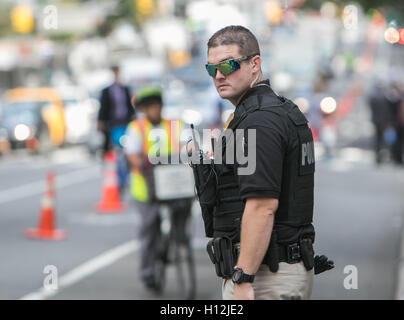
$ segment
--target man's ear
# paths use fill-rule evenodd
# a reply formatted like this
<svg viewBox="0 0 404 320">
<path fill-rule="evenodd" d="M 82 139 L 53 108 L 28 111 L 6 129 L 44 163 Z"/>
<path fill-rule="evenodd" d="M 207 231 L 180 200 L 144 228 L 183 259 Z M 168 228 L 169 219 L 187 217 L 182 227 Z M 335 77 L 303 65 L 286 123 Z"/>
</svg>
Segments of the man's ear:
<svg viewBox="0 0 404 320">
<path fill-rule="evenodd" d="M 260 56 L 256 55 L 258 56 L 253 57 L 252 62 L 252 67 L 255 68 L 258 66 L 259 70 L 261 67 L 261 60 Z"/>
</svg>

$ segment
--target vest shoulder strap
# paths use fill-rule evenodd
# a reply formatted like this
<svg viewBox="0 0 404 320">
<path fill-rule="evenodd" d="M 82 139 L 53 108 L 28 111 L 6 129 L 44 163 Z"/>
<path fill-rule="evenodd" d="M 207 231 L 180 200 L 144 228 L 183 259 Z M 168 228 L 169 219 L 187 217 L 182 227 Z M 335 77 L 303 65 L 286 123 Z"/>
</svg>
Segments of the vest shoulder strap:
<svg viewBox="0 0 404 320">
<path fill-rule="evenodd" d="M 276 112 L 277 107 L 282 107 L 290 100 L 288 100 L 281 96 L 279 96 L 274 93 L 270 94 L 262 95 L 254 95 L 249 97 L 242 102 L 238 107 L 237 113 L 240 114 L 234 118 L 229 124 L 228 128 L 234 130 L 239 124 L 242 120 L 246 118 L 248 114 L 252 113 L 258 110 L 265 110 L 270 109 Z"/>
</svg>

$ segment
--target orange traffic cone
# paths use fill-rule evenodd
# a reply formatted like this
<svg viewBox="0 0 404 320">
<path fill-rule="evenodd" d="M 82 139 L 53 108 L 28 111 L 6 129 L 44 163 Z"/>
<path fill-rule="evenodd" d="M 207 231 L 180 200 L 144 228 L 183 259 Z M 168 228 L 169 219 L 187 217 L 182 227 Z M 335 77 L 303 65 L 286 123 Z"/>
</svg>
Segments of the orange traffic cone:
<svg viewBox="0 0 404 320">
<path fill-rule="evenodd" d="M 121 211 L 125 209 L 125 205 L 120 202 L 118 181 L 117 174 L 115 169 L 116 165 L 116 155 L 110 151 L 105 154 L 105 165 L 103 187 L 100 202 L 95 205 L 94 208 L 97 212 L 117 212 Z"/>
<path fill-rule="evenodd" d="M 47 174 L 47 188 L 42 199 L 38 228 L 32 229 L 27 229 L 25 232 L 26 237 L 33 239 L 52 240 L 61 240 L 65 238 L 66 234 L 63 230 L 54 229 L 54 174 L 51 170 Z"/>
</svg>

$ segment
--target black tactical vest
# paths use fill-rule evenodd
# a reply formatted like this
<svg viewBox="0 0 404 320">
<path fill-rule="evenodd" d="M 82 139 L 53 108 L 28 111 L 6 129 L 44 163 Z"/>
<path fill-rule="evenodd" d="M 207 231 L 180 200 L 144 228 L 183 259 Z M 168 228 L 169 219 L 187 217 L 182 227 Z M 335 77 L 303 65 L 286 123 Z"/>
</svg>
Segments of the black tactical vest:
<svg viewBox="0 0 404 320">
<path fill-rule="evenodd" d="M 230 122 L 228 129 L 236 130 L 241 121 L 245 119 L 250 113 L 259 110 L 275 113 L 285 120 L 288 126 L 288 143 L 284 160 L 281 191 L 279 201 L 279 205 L 274 218 L 274 227 L 277 231 L 279 239 L 294 239 L 295 235 L 299 237 L 303 226 L 309 226 L 309 232 L 314 234 L 314 230 L 311 225 L 313 214 L 313 203 L 314 173 L 315 169 L 313 137 L 306 118 L 296 105 L 288 99 L 278 96 L 269 87 L 265 94 L 249 96 L 236 109 L 234 119 Z M 214 237 L 228 236 L 235 242 L 240 242 L 240 224 L 245 205 L 240 196 L 236 165 L 226 164 L 225 153 L 226 153 L 225 138 L 221 138 L 223 164 L 215 165 L 218 173 L 218 185 L 217 204 L 213 216 L 213 223 Z"/>
</svg>

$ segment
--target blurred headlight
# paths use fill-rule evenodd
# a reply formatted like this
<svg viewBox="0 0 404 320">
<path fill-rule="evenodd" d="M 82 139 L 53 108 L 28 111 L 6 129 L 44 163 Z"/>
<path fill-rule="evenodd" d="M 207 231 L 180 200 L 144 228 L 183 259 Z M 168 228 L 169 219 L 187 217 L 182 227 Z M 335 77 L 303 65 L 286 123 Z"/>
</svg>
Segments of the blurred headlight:
<svg viewBox="0 0 404 320">
<path fill-rule="evenodd" d="M 393 44 L 397 43 L 400 39 L 400 35 L 398 30 L 393 27 L 389 27 L 389 28 L 385 30 L 384 36 L 385 40 L 386 41 L 391 44 Z"/>
<path fill-rule="evenodd" d="M 331 97 L 326 97 L 322 99 L 320 103 L 320 108 L 322 112 L 326 114 L 330 114 L 334 112 L 335 111 L 337 107 L 337 103 L 335 99 Z"/>
<path fill-rule="evenodd" d="M 197 126 L 198 125 L 202 122 L 202 116 L 201 112 L 189 109 L 185 109 L 182 116 L 182 119 L 185 123 L 190 124 L 192 123 Z"/>
<path fill-rule="evenodd" d="M 14 134 L 15 138 L 19 141 L 23 141 L 29 138 L 31 133 L 31 131 L 29 127 L 27 125 L 23 124 L 19 124 L 15 127 L 14 132 Z"/>
</svg>

